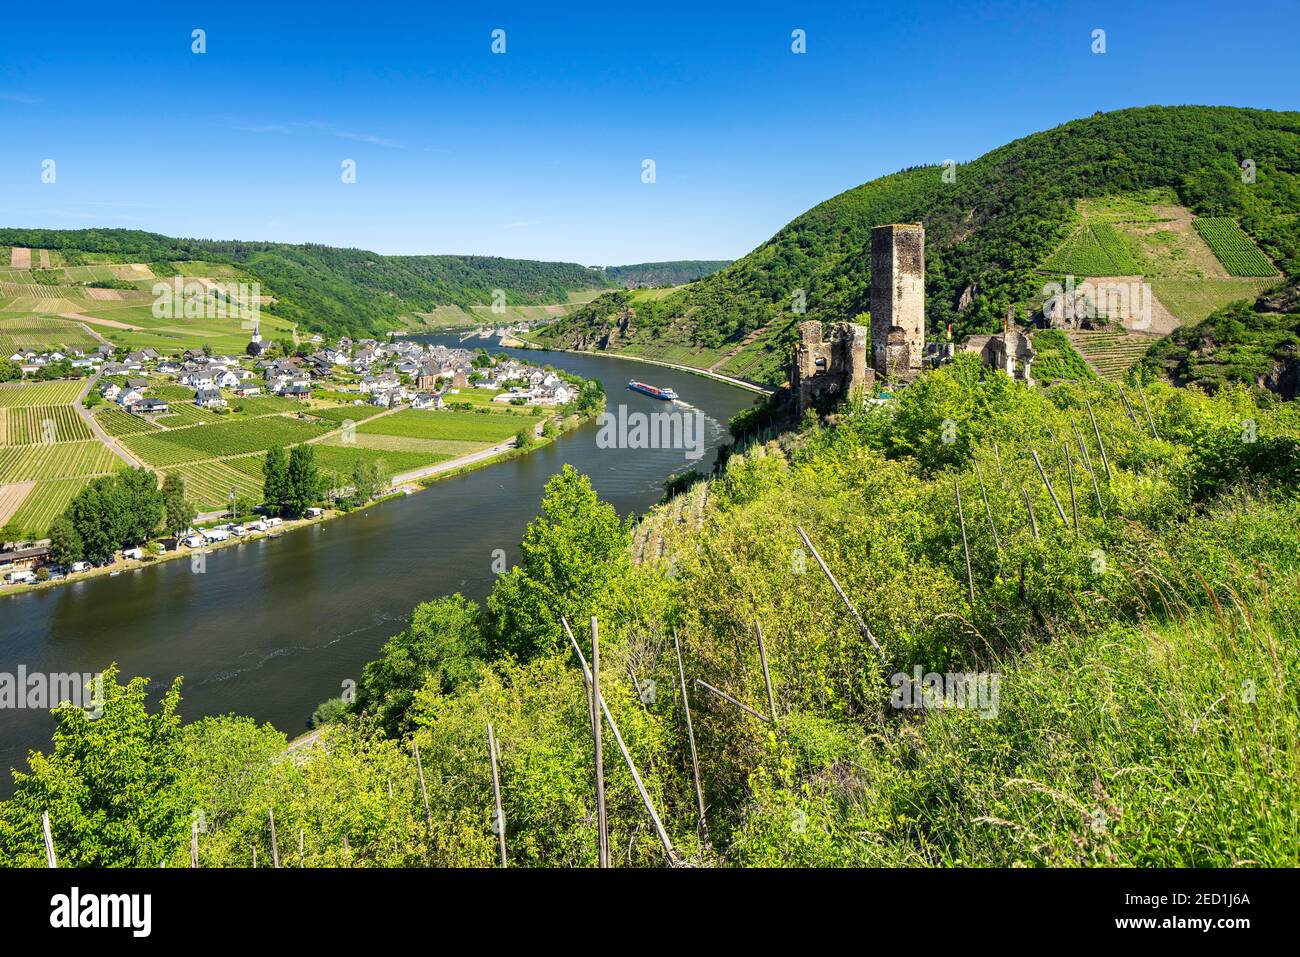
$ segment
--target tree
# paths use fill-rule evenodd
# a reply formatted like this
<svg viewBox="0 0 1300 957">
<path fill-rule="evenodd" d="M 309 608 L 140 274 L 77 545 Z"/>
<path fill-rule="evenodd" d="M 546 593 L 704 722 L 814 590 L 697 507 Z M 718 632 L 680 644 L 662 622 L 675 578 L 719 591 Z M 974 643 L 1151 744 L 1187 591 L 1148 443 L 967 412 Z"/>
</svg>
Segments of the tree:
<svg viewBox="0 0 1300 957">
<path fill-rule="evenodd" d="M 285 511 L 290 517 L 297 518 L 318 501 L 322 493 L 322 480 L 314 459 L 314 447 L 305 443 L 293 447 L 290 453 L 287 471 L 287 485 L 285 501 Z"/>
<path fill-rule="evenodd" d="M 364 504 L 382 492 L 389 485 L 389 478 L 382 461 L 367 461 L 363 459 L 356 459 L 349 478 L 354 490 L 354 499 L 357 504 Z"/>
<path fill-rule="evenodd" d="M 0 547 L 8 547 L 17 543 L 22 540 L 23 534 L 23 529 L 13 522 L 9 522 L 0 528 Z"/>
<path fill-rule="evenodd" d="M 599 500 L 588 478 L 567 465 L 546 484 L 541 513 L 530 523 L 521 542 L 521 563 L 498 580 L 487 602 L 493 618 L 490 635 L 495 653 L 512 653 L 524 659 L 556 646 L 563 638 L 559 618 L 564 615 L 571 623 L 584 621 L 597 610 L 597 603 L 610 585 L 630 564 L 631 522 L 620 520 L 613 506 Z"/>
<path fill-rule="evenodd" d="M 85 548 L 80 535 L 72 521 L 65 515 L 58 516 L 51 524 L 48 534 L 51 541 L 51 556 L 56 563 L 66 567 L 75 562 L 83 560 L 85 556 Z"/>
<path fill-rule="evenodd" d="M 180 678 L 163 695 L 157 712 L 146 711 L 148 678 L 136 677 L 124 685 L 118 683 L 116 665 L 103 671 L 99 717 L 87 709 L 66 703 L 52 710 L 56 726 L 50 755 L 33 751 L 29 756 L 30 773 L 14 772 L 14 797 L 0 806 L 0 858 L 14 866 L 44 866 L 45 858 L 41 813 L 48 811 L 53 841 L 62 867 L 156 867 L 187 841 L 194 804 L 183 765 L 182 731 L 177 710 L 180 700 Z"/>
<path fill-rule="evenodd" d="M 486 654 L 482 612 L 479 606 L 458 594 L 417 605 L 406 629 L 389 639 L 381 649 L 379 657 L 366 666 L 358 689 L 357 710 L 375 712 L 387 731 L 395 736 L 409 730 L 408 710 L 416 692 L 432 681 L 440 693 L 449 694 L 460 684 L 478 678 Z"/>
<path fill-rule="evenodd" d="M 83 545 L 83 557 L 100 562 L 111 561 L 113 552 L 121 547 L 141 544 L 153 535 L 164 518 L 164 498 L 154 473 L 144 468 L 132 468 L 94 479 L 73 498 L 64 513 Z"/>
<path fill-rule="evenodd" d="M 267 451 L 263 465 L 264 487 L 264 501 L 271 510 L 278 512 L 284 505 L 288 498 L 288 462 L 283 447 L 273 446 Z"/>
<path fill-rule="evenodd" d="M 197 514 L 196 506 L 186 497 L 186 482 L 184 476 L 177 473 L 170 473 L 165 477 L 162 489 L 164 501 L 164 527 L 174 537 L 178 537 L 190 527 Z"/>
<path fill-rule="evenodd" d="M 516 435 L 516 448 L 525 448 L 534 444 L 536 440 L 536 436 L 532 426 L 526 426 L 519 429 Z"/>
<path fill-rule="evenodd" d="M 164 517 L 164 499 L 159 487 L 155 473 L 145 468 L 132 468 L 117 473 L 112 478 L 117 482 L 114 491 L 117 504 L 122 510 L 123 530 L 118 546 L 142 544 L 156 533 Z"/>
</svg>

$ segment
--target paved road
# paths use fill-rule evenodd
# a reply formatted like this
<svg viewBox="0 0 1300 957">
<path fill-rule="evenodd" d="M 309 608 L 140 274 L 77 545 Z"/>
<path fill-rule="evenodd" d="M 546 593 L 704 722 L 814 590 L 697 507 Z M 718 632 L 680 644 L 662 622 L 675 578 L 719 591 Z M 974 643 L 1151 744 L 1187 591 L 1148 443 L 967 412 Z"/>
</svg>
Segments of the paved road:
<svg viewBox="0 0 1300 957">
<path fill-rule="evenodd" d="M 104 444 L 128 465 L 134 467 L 144 467 L 144 463 L 137 459 L 115 438 L 108 435 L 96 419 L 91 410 L 84 407 L 83 400 L 101 376 L 101 372 L 97 372 L 89 378 L 86 384 L 78 395 L 74 404 L 79 414 L 86 423 L 98 440 Z"/>
</svg>

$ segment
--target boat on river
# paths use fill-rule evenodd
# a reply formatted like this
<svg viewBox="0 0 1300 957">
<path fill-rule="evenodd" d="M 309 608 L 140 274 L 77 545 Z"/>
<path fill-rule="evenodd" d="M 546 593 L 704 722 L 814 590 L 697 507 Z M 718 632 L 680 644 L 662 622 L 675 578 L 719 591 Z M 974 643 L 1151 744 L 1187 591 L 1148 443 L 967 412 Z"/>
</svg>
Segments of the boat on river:
<svg viewBox="0 0 1300 957">
<path fill-rule="evenodd" d="M 671 388 L 660 388 L 635 380 L 630 380 L 628 384 L 628 388 L 657 399 L 670 401 L 679 398 L 678 394 Z"/>
</svg>

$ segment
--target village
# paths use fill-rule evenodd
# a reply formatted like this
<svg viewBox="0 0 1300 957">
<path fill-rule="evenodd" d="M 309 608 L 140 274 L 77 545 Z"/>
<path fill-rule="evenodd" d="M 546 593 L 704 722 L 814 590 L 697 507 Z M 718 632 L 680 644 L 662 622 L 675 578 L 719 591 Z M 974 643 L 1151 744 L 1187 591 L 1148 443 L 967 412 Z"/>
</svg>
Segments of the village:
<svg viewBox="0 0 1300 957">
<path fill-rule="evenodd" d="M 580 379 L 501 354 L 394 338 L 325 341 L 316 335 L 303 348 L 284 342 L 264 342 L 255 321 L 244 354 L 223 354 L 192 347 L 169 354 L 154 348 L 22 349 L 6 357 L 24 378 L 2 386 L 6 395 L 32 394 L 5 409 L 6 441 L 30 459 L 57 449 L 72 463 L 65 470 L 89 478 L 128 465 L 181 475 L 196 511 L 195 524 L 164 540 L 122 549 L 113 561 L 55 563 L 48 540 L 6 520 L 21 515 L 21 506 L 0 515 L 0 586 L 33 586 L 91 573 L 113 573 L 187 549 L 197 553 L 332 517 L 362 462 L 381 477 L 373 499 L 416 491 L 423 481 L 461 467 L 473 467 L 509 451 L 554 436 L 577 423 L 574 414 L 584 383 Z M 261 473 L 267 448 L 311 443 L 321 467 L 325 491 L 319 502 L 290 520 L 261 505 Z M 18 472 L 0 478 L 0 492 L 26 484 L 28 493 L 73 481 L 61 475 Z M 92 466 L 75 464 L 107 449 L 117 456 Z M 40 425 L 22 436 L 15 424 L 28 418 Z M 45 509 L 47 523 L 55 514 L 53 506 Z"/>
</svg>

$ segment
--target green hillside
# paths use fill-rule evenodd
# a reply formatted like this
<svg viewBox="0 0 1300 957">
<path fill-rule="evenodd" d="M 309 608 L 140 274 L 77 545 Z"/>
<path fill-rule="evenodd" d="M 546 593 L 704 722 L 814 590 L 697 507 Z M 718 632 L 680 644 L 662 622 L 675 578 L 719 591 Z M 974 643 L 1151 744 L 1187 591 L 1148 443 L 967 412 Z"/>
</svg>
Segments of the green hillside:
<svg viewBox="0 0 1300 957">
<path fill-rule="evenodd" d="M 730 260 L 709 261 L 697 260 L 653 262 L 619 266 L 608 266 L 603 269 L 606 277 L 615 283 L 630 288 L 672 286 L 691 282 L 716 272 L 730 264 Z"/>
<path fill-rule="evenodd" d="M 1209 391 L 1217 391 L 1232 382 L 1243 382 L 1293 398 L 1300 391 L 1300 286 L 1295 281 L 1273 296 L 1262 297 L 1254 303 L 1247 301 L 1235 302 L 1216 311 L 1203 322 L 1180 329 L 1153 347 L 1144 361 L 1147 368 L 1181 385 L 1195 384 Z"/>
<path fill-rule="evenodd" d="M 1160 189 L 1199 216 L 1225 217 L 1238 223 L 1287 277 L 1300 272 L 1300 113 L 1217 107 L 1144 107 L 1096 115 L 1023 138 L 956 167 L 947 183 L 941 166 L 915 167 L 868 182 L 813 207 L 738 262 L 659 300 L 635 304 L 635 317 L 611 347 L 631 352 L 697 354 L 701 365 L 771 383 L 780 382 L 797 320 L 857 317 L 869 308 L 869 232 L 874 225 L 899 221 L 923 221 L 927 231 L 927 306 L 932 326 L 952 323 L 958 335 L 996 330 L 1007 308 L 1039 304 L 1049 259 L 1080 227 L 1079 200 Z M 548 342 L 589 345 L 602 337 L 594 334 L 624 302 L 615 296 L 599 298 L 545 331 Z M 1249 158 L 1257 165 L 1254 183 L 1244 183 L 1239 164 Z M 797 315 L 790 310 L 797 289 L 804 292 L 807 314 Z M 1098 248 L 1115 230 L 1083 237 Z"/>
<path fill-rule="evenodd" d="M 359 249 L 258 242 L 177 239 L 145 231 L 113 229 L 61 230 L 0 228 L 0 245 L 49 250 L 69 268 L 109 262 L 151 264 L 156 275 L 191 274 L 185 264 L 198 261 L 227 269 L 234 278 L 260 282 L 276 300 L 275 314 L 309 332 L 381 335 L 399 324 L 400 317 L 446 305 L 469 306 L 491 303 L 496 289 L 504 290 L 507 305 L 529 305 L 567 301 L 570 292 L 612 286 L 597 270 L 575 264 L 470 256 L 385 256 Z M 201 274 L 213 275 L 211 267 Z"/>
<path fill-rule="evenodd" d="M 1295 867 L 1300 861 L 1300 498 L 1300 405 L 1257 402 L 1242 388 L 1209 395 L 1155 381 L 1143 392 L 1143 419 L 1130 415 L 1115 386 L 1091 380 L 1027 389 L 965 357 L 922 376 L 890 404 L 846 406 L 833 422 L 734 451 L 717 477 L 693 486 L 632 527 L 569 466 L 552 477 L 512 570 L 497 577 L 485 604 L 452 595 L 421 603 L 360 675 L 355 702 L 334 699 L 318 744 L 293 751 L 274 727 L 229 714 L 181 724 L 180 681 L 161 696 L 146 693 L 150 680 L 106 671 L 103 716 L 61 707 L 54 741 L 15 775 L 13 798 L 0 803 L 0 866 L 45 866 L 44 813 L 63 867 L 188 866 L 193 839 L 201 867 L 247 867 L 273 859 L 272 811 L 281 852 L 303 834 L 302 867 L 496 867 L 502 820 L 509 867 L 595 867 L 597 818 L 590 711 L 580 665 L 559 621 L 566 617 L 586 650 L 590 615 L 599 617 L 601 701 L 638 771 L 635 780 L 610 732 L 604 756 L 607 826 L 614 866 L 913 867 Z M 802 529 L 837 578 L 833 586 L 799 536 Z M 193 808 L 203 808 L 206 828 L 195 837 Z"/>
</svg>

